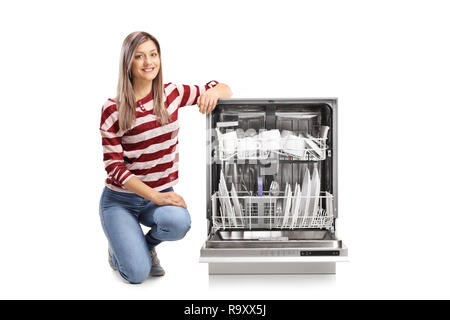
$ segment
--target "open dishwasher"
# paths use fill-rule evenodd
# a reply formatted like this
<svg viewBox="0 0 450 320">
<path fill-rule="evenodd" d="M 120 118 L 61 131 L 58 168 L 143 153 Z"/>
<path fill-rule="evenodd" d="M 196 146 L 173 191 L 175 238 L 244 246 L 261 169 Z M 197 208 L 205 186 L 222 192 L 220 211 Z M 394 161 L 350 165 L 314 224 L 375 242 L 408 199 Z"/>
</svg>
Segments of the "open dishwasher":
<svg viewBox="0 0 450 320">
<path fill-rule="evenodd" d="M 253 274 L 266 273 L 271 274 L 294 273 L 336 273 L 336 262 L 347 260 L 348 250 L 337 236 L 338 201 L 337 194 L 337 99 L 222 99 L 207 117 L 207 185 L 206 189 L 207 219 L 207 239 L 201 249 L 200 262 L 209 263 L 209 274 Z"/>
</svg>

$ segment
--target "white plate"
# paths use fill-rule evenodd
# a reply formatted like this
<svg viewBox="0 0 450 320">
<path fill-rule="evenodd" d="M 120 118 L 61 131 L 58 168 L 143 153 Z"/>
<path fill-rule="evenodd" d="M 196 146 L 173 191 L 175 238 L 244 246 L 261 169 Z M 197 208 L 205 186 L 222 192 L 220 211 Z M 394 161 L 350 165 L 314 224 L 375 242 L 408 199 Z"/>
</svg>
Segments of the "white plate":
<svg viewBox="0 0 450 320">
<path fill-rule="evenodd" d="M 289 184 L 286 182 L 283 201 L 282 207 L 283 209 L 284 210 L 285 206 L 286 208 L 287 198 L 288 188 Z M 284 212 L 283 210 L 282 214 L 284 214 Z"/>
<path fill-rule="evenodd" d="M 222 187 L 224 182 L 225 184 L 225 179 L 224 175 L 223 170 L 220 170 L 220 174 L 219 185 L 222 185 Z"/>
<path fill-rule="evenodd" d="M 226 188 L 226 186 L 224 186 L 223 189 L 223 193 L 225 194 L 225 198 L 224 200 L 227 214 L 229 218 L 229 222 L 230 221 L 233 223 L 234 227 L 237 227 L 237 223 L 236 218 L 234 211 L 234 209 L 231 204 L 230 196 Z"/>
<path fill-rule="evenodd" d="M 218 198 L 220 203 L 219 210 L 222 223 L 224 227 L 226 227 L 225 222 L 225 220 L 226 216 L 224 212 L 225 208 L 224 198 L 223 200 L 222 195 L 220 188 L 220 183 L 219 185 Z"/>
<path fill-rule="evenodd" d="M 295 184 L 292 197 L 292 198 L 289 215 L 289 219 L 285 222 L 287 222 L 287 227 L 291 227 L 293 222 L 293 216 L 297 200 L 298 192 L 298 185 L 296 182 Z M 290 220 L 290 224 L 289 226 L 289 222 Z"/>
<path fill-rule="evenodd" d="M 310 188 L 311 190 L 310 176 L 309 169 L 306 168 L 302 184 L 302 194 L 300 208 L 300 213 L 301 219 L 300 227 L 301 225 L 302 227 L 304 218 L 307 216 L 309 207 L 310 199 Z"/>
<path fill-rule="evenodd" d="M 285 227 L 289 218 L 291 204 L 292 198 L 291 189 L 290 184 L 286 184 L 288 185 L 287 190 L 287 192 L 285 192 L 286 202 L 284 208 L 284 216 L 283 220 L 282 227 Z"/>
<path fill-rule="evenodd" d="M 291 229 L 295 227 L 298 217 L 299 213 L 300 201 L 302 192 L 301 194 L 301 192 L 300 185 L 296 183 L 295 191 L 294 194 L 294 198 L 291 213 L 292 218 L 291 225 Z"/>
<path fill-rule="evenodd" d="M 243 225 L 244 225 L 244 221 L 241 210 L 240 204 L 239 202 L 237 193 L 235 189 L 234 184 L 232 184 L 231 192 L 234 208 L 236 216 L 239 217 L 242 224 Z"/>
<path fill-rule="evenodd" d="M 279 226 L 281 222 L 282 224 L 281 217 L 284 216 L 284 211 L 286 207 L 287 202 L 288 186 L 289 184 L 286 182 L 284 194 L 282 205 L 282 211 L 279 215 L 278 219 L 277 220 L 277 225 Z"/>
<path fill-rule="evenodd" d="M 226 215 L 225 199 L 224 196 L 221 182 L 219 182 L 218 190 L 218 194 L 221 207 L 223 209 L 223 213 Z"/>
<path fill-rule="evenodd" d="M 299 192 L 298 197 L 296 213 L 297 211 L 297 217 L 301 216 L 300 215 L 300 212 L 301 198 L 303 194 L 299 183 Z M 301 227 L 301 223 L 302 219 L 297 218 L 296 221 L 298 224 L 296 222 L 296 227 Z"/>
<path fill-rule="evenodd" d="M 237 223 L 233 208 L 231 204 L 230 197 L 226 185 L 223 173 L 222 169 L 220 173 L 219 187 L 219 191 L 222 197 L 225 197 L 221 199 L 223 200 L 221 203 L 224 209 L 225 213 L 225 214 L 234 225 L 234 227 L 237 227 Z"/>
<path fill-rule="evenodd" d="M 234 225 L 234 227 L 235 227 L 239 226 L 237 224 L 236 216 L 234 208 L 231 203 L 230 195 L 229 195 L 228 191 L 227 191 L 226 204 L 227 205 L 230 218 Z"/>
<path fill-rule="evenodd" d="M 220 172 L 220 177 L 218 187 L 218 196 L 221 207 L 222 208 L 224 208 L 224 204 L 223 200 L 225 200 L 221 197 L 223 196 L 222 194 L 222 190 L 221 186 L 223 174 L 222 169 Z M 222 218 L 224 218 L 223 215 Z"/>
<path fill-rule="evenodd" d="M 317 216 L 318 210 L 320 191 L 320 179 L 319 175 L 318 170 L 316 167 L 313 172 L 311 184 L 311 203 L 309 213 L 310 218 L 311 216 L 310 223 L 311 225 L 315 217 Z"/>
<path fill-rule="evenodd" d="M 224 213 L 223 212 L 222 207 L 219 207 L 220 214 L 223 227 L 224 228 L 226 228 L 225 219 Z"/>
</svg>

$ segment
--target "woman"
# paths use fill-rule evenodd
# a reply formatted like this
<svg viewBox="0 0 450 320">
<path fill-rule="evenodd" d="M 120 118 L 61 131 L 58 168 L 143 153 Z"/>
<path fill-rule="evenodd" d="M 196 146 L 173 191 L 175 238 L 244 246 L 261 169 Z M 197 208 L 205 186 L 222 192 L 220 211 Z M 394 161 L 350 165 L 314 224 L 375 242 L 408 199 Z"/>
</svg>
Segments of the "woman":
<svg viewBox="0 0 450 320">
<path fill-rule="evenodd" d="M 120 71 L 116 99 L 108 99 L 102 108 L 100 128 L 102 139 L 104 165 L 108 175 L 100 202 L 100 216 L 103 229 L 109 243 L 108 254 L 111 267 L 130 283 L 141 283 L 149 276 L 161 276 L 165 273 L 158 260 L 155 248 L 160 242 L 182 239 L 190 228 L 190 216 L 185 202 L 181 196 L 174 192 L 173 187 L 178 181 L 178 108 L 197 104 L 202 114 L 208 114 L 216 105 L 219 98 L 229 98 L 233 94 L 227 85 L 213 81 L 201 86 L 179 85 L 168 83 L 163 85 L 160 47 L 158 41 L 150 34 L 143 32 L 134 32 L 127 36 L 123 43 L 120 58 Z M 140 223 L 152 229 L 144 235 Z"/>
</svg>

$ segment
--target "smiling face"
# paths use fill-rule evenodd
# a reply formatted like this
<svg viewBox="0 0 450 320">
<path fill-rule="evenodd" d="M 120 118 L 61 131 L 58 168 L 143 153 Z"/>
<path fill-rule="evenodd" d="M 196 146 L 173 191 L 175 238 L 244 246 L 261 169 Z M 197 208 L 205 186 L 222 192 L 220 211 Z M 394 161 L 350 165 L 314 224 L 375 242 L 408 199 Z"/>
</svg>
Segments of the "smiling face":
<svg viewBox="0 0 450 320">
<path fill-rule="evenodd" d="M 157 75 L 159 71 L 160 65 L 160 57 L 157 48 L 155 44 L 152 40 L 148 40 L 137 46 L 132 62 L 131 72 L 133 77 L 133 82 L 140 81 L 152 81 Z"/>
</svg>

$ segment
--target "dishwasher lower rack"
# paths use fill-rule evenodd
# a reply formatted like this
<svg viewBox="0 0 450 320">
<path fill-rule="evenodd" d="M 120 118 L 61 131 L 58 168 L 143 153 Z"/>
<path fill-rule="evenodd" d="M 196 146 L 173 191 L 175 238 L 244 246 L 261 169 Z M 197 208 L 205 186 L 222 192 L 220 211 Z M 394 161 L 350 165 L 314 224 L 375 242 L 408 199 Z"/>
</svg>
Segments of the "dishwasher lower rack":
<svg viewBox="0 0 450 320">
<path fill-rule="evenodd" d="M 250 196 L 244 192 L 240 192 L 236 195 L 221 196 L 217 191 L 211 196 L 212 206 L 212 227 L 214 232 L 220 230 L 275 230 L 298 229 L 314 228 L 315 229 L 332 229 L 334 224 L 333 205 L 333 195 L 325 191 L 316 196 L 306 196 L 294 198 L 294 196 L 286 196 L 280 192 L 281 195 L 273 196 L 267 192 L 260 196 Z"/>
</svg>

